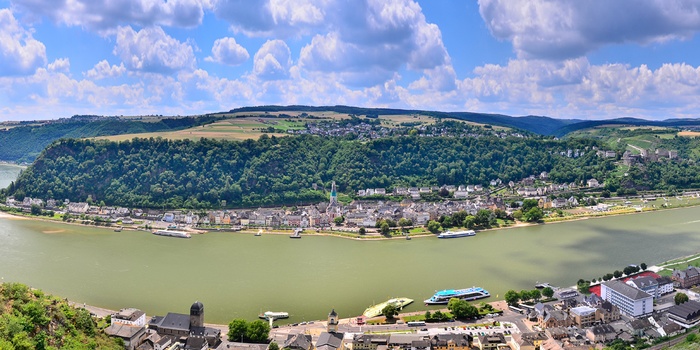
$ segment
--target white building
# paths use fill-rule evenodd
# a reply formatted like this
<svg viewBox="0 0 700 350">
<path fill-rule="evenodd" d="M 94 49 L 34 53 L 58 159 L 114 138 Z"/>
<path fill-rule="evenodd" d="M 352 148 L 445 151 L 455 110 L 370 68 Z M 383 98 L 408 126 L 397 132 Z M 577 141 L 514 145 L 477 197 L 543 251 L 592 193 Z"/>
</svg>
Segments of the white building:
<svg viewBox="0 0 700 350">
<path fill-rule="evenodd" d="M 145 326 L 145 313 L 139 309 L 131 308 L 122 309 L 118 312 L 112 315 L 111 316 L 111 322 L 116 323 L 133 326 Z"/>
<path fill-rule="evenodd" d="M 653 297 L 649 294 L 643 291 L 628 285 L 619 280 L 614 280 L 605 282 L 601 286 L 601 298 L 612 303 L 619 308 L 622 313 L 632 317 L 638 317 L 651 314 L 653 311 Z"/>
</svg>

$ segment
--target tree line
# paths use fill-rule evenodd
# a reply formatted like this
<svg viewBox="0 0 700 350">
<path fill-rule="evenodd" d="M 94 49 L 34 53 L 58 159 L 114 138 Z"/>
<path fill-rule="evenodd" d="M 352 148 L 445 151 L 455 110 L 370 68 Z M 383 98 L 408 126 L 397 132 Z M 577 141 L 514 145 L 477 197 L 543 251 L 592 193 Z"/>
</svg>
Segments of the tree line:
<svg viewBox="0 0 700 350">
<path fill-rule="evenodd" d="M 550 172 L 550 179 L 557 182 L 581 182 L 592 177 L 604 179 L 615 167 L 612 161 L 597 157 L 592 150 L 577 158 L 562 157 L 559 152 L 569 149 L 584 149 L 596 145 L 594 140 L 564 140 L 484 137 L 474 138 L 433 137 L 396 137 L 362 142 L 307 135 L 280 138 L 263 135 L 259 140 L 231 141 L 207 139 L 194 140 L 172 140 L 155 138 L 121 141 L 64 139 L 56 141 L 44 150 L 37 159 L 3 194 L 20 198 L 29 197 L 68 199 L 75 202 L 102 201 L 109 205 L 148 208 L 194 208 L 245 207 L 312 203 L 326 200 L 331 181 L 335 181 L 340 191 L 354 192 L 359 189 L 443 185 L 477 184 L 488 185 L 490 180 L 498 178 L 505 182 L 514 181 L 545 171 Z"/>
</svg>

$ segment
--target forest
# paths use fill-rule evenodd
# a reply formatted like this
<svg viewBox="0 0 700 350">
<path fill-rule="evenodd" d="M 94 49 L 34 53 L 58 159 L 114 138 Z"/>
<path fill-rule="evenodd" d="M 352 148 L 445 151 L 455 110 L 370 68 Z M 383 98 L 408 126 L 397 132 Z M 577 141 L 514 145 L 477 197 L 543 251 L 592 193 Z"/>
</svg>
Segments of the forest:
<svg viewBox="0 0 700 350">
<path fill-rule="evenodd" d="M 65 199 L 141 208 L 195 208 L 246 207 L 313 203 L 326 200 L 330 183 L 335 180 L 340 192 L 353 193 L 359 189 L 404 186 L 487 184 L 498 177 L 506 183 L 546 171 L 554 182 L 582 182 L 590 178 L 604 179 L 616 167 L 613 161 L 597 157 L 592 149 L 597 140 L 557 140 L 545 138 L 451 137 L 431 137 L 409 136 L 386 138 L 365 142 L 313 136 L 284 137 L 280 138 L 264 135 L 258 140 L 233 141 L 202 139 L 197 141 L 154 138 L 115 142 L 100 140 L 63 139 L 55 142 L 43 151 L 32 166 L 28 168 L 3 193 L 17 198 L 31 197 Z M 588 150 L 583 157 L 568 158 L 559 154 L 568 149 Z"/>
</svg>

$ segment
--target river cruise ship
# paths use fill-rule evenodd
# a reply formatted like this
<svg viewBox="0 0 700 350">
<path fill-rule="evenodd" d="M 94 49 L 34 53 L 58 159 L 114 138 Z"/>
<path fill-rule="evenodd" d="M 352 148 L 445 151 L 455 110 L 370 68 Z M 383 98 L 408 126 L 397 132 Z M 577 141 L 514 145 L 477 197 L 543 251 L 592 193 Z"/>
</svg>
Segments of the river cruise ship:
<svg viewBox="0 0 700 350">
<path fill-rule="evenodd" d="M 489 297 L 490 293 L 484 289 L 480 287 L 471 287 L 473 288 L 461 289 L 457 290 L 453 289 L 442 290 L 435 293 L 431 298 L 424 301 L 426 305 L 447 304 L 451 298 L 456 298 L 469 301 Z"/>
<path fill-rule="evenodd" d="M 451 238 L 464 237 L 475 236 L 476 234 L 474 230 L 453 231 L 448 230 L 438 235 L 438 238 Z"/>
<path fill-rule="evenodd" d="M 181 231 L 167 230 L 157 230 L 152 232 L 155 235 L 165 236 L 181 238 L 191 238 L 191 236 L 189 233 Z"/>
</svg>

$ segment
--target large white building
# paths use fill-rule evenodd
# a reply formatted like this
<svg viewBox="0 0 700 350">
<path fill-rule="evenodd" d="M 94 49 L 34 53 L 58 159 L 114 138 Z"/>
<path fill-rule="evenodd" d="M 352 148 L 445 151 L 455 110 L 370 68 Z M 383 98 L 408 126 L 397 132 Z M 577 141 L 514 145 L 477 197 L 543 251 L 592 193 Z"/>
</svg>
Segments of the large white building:
<svg viewBox="0 0 700 350">
<path fill-rule="evenodd" d="M 632 317 L 638 317 L 651 314 L 653 311 L 653 298 L 650 294 L 626 284 L 620 280 L 606 281 L 601 286 L 601 298 L 612 303 L 620 309 L 622 313 Z"/>
</svg>

